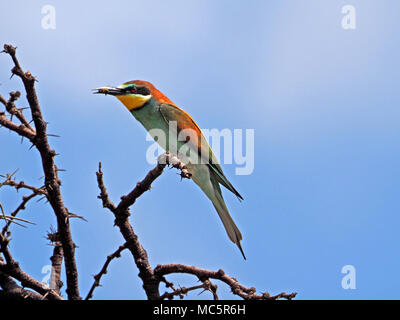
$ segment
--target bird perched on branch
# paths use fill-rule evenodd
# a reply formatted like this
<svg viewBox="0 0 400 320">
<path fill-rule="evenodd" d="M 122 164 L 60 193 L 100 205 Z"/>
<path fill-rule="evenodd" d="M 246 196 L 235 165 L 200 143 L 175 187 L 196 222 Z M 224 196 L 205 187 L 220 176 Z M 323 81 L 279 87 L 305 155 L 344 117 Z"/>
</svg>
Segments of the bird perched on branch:
<svg viewBox="0 0 400 320">
<path fill-rule="evenodd" d="M 149 82 L 140 80 L 127 82 L 117 87 L 102 87 L 94 89 L 94 93 L 108 94 L 116 97 L 144 127 L 163 149 L 177 156 L 186 166 L 191 175 L 192 180 L 197 184 L 212 202 L 220 217 L 230 240 L 237 245 L 245 259 L 246 259 L 240 243 L 242 235 L 229 213 L 222 195 L 220 185 L 225 187 L 239 198 L 244 199 L 228 180 L 224 174 L 220 165 L 199 127 L 190 115 L 176 105 Z"/>
</svg>

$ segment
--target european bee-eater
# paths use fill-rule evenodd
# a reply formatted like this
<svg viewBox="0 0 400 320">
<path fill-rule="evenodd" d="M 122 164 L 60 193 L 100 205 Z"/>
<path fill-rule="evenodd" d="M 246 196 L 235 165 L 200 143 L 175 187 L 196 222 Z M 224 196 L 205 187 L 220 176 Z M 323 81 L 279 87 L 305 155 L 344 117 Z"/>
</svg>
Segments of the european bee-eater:
<svg viewBox="0 0 400 320">
<path fill-rule="evenodd" d="M 107 94 L 115 96 L 146 129 L 163 149 L 173 154 L 177 155 L 180 160 L 185 163 L 193 181 L 197 184 L 212 202 L 219 215 L 220 218 L 231 241 L 237 245 L 245 260 L 246 258 L 239 242 L 243 239 L 241 233 L 230 215 L 223 198 L 221 191 L 220 184 L 235 194 L 238 198 L 243 199 L 242 197 L 225 176 L 219 163 L 199 127 L 190 115 L 176 105 L 157 89 L 150 82 L 139 80 L 127 82 L 117 87 L 102 87 L 95 89 L 95 93 Z M 196 155 L 202 161 L 194 161 L 192 156 L 187 157 L 176 151 L 185 145 L 188 152 Z M 155 138 L 157 130 L 165 134 L 166 139 Z M 184 132 L 186 139 L 176 139 L 177 136 Z M 175 138 L 171 136 L 175 134 Z"/>
</svg>

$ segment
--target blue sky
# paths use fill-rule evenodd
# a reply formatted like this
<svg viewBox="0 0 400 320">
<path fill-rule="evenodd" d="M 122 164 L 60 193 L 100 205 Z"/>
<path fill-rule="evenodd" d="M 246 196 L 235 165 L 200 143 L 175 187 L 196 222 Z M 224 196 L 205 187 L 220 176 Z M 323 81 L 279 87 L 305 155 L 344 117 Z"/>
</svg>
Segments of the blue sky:
<svg viewBox="0 0 400 320">
<path fill-rule="evenodd" d="M 91 276 L 99 271 L 107 256 L 123 242 L 110 213 L 103 209 L 98 199 L 95 173 L 98 162 L 102 160 L 106 183 L 114 202 L 142 179 L 151 167 L 146 161 L 145 153 L 150 143 L 145 140 L 145 131 L 116 99 L 91 94 L 91 89 L 103 85 L 118 85 L 128 80 L 141 79 L 151 81 L 173 101 L 191 114 L 202 128 L 255 129 L 255 170 L 251 175 L 235 176 L 235 165 L 223 165 L 225 173 L 245 199 L 240 204 L 234 196 L 225 191 L 225 200 L 244 237 L 242 244 L 248 258 L 245 262 L 237 249 L 228 239 L 211 204 L 192 181 L 180 181 L 174 170 L 167 170 L 153 185 L 153 189 L 139 199 L 132 209 L 131 221 L 154 266 L 163 263 L 183 263 L 211 269 L 223 269 L 243 283 L 272 293 L 297 291 L 299 299 L 398 299 L 400 260 L 398 256 L 399 232 L 400 154 L 399 97 L 397 85 L 399 72 L 399 4 L 396 0 L 262 1 L 101 1 L 91 2 L 31 1 L 14 0 L 0 2 L 0 12 L 7 12 L 0 21 L 0 42 L 18 46 L 18 55 L 23 66 L 38 77 L 37 90 L 50 133 L 62 136 L 50 141 L 59 154 L 56 165 L 68 171 L 62 173 L 64 200 L 70 211 L 84 216 L 89 222 L 74 220 L 71 228 L 76 242 L 81 294 L 86 295 L 92 282 Z M 24 269 L 39 279 L 43 279 L 42 268 L 49 264 L 51 249 L 44 237 L 55 220 L 47 204 L 33 202 L 21 216 L 38 224 L 25 229 L 13 225 L 11 248 Z M 2 129 L 0 133 L 0 174 L 19 169 L 17 177 L 31 184 L 40 184 L 41 169 L 38 154 L 14 134 Z M 122 258 L 113 262 L 94 296 L 99 299 L 141 299 L 145 296 L 129 253 L 125 252 Z M 3 96 L 22 86 L 16 77 L 9 80 L 11 64 L 9 57 L 0 55 L 0 91 Z M 56 30 L 46 30 L 41 27 L 42 7 L 49 4 L 56 8 Z M 8 213 L 17 207 L 22 194 L 1 188 L 0 200 Z M 356 7 L 356 30 L 344 30 L 341 25 L 343 5 Z M 356 290 L 343 290 L 341 268 L 352 264 L 356 270 Z M 188 286 L 196 283 L 192 276 L 169 277 L 177 284 Z M 219 284 L 222 299 L 232 297 L 223 284 Z M 194 299 L 211 297 L 205 293 L 188 295 Z M 20 107 L 28 104 L 21 98 Z"/>
</svg>

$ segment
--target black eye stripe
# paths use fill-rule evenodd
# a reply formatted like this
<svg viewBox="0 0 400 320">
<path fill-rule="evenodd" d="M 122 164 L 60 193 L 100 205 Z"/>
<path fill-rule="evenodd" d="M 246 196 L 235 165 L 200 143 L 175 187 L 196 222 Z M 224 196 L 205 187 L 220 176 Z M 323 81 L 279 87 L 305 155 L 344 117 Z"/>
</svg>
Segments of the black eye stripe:
<svg viewBox="0 0 400 320">
<path fill-rule="evenodd" d="M 144 87 L 143 87 L 130 86 L 125 89 L 128 92 L 142 95 L 147 96 L 145 95 L 150 95 L 150 90 L 148 88 Z"/>
<path fill-rule="evenodd" d="M 137 94 L 146 95 L 150 95 L 150 90 L 148 88 L 144 87 L 137 87 L 137 92 L 136 92 Z"/>
</svg>

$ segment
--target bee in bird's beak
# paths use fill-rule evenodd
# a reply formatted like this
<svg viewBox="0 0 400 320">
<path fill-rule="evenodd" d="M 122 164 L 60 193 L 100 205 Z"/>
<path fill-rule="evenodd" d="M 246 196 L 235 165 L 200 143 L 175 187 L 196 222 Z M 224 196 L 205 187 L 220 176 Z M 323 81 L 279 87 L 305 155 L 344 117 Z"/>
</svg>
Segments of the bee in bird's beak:
<svg viewBox="0 0 400 320">
<path fill-rule="evenodd" d="M 118 95 L 122 95 L 126 94 L 126 90 L 122 88 L 114 87 L 110 87 L 106 86 L 108 87 L 101 87 L 93 89 L 92 88 L 94 94 L 103 94 L 107 95 L 108 94 L 116 96 Z"/>
</svg>

